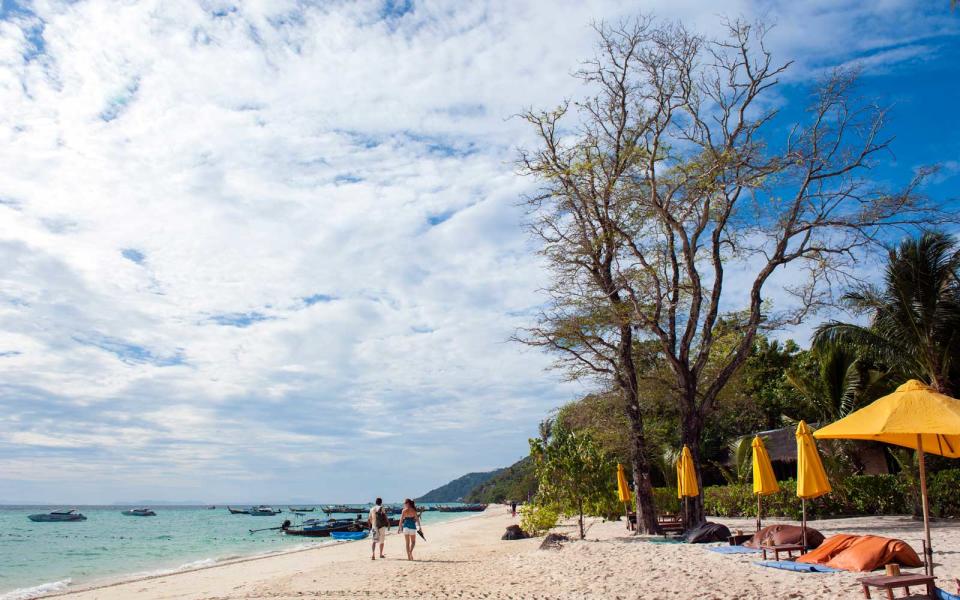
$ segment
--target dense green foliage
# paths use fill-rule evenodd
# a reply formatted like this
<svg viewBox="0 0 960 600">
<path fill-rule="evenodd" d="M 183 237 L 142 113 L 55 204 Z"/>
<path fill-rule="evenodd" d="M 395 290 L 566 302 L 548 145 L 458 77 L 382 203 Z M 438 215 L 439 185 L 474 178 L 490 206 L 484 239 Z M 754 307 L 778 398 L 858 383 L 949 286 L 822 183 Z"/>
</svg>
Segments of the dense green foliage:
<svg viewBox="0 0 960 600">
<path fill-rule="evenodd" d="M 467 497 L 469 493 L 482 484 L 501 473 L 505 469 L 501 469 L 493 471 L 469 473 L 431 491 L 416 499 L 417 502 L 430 502 L 434 503 L 451 502 L 457 502 Z"/>
<path fill-rule="evenodd" d="M 548 439 L 539 438 L 530 440 L 531 452 L 534 462 L 538 485 L 537 502 L 545 506 L 553 506 L 565 514 L 578 516 L 580 539 L 585 537 L 584 514 L 595 514 L 608 504 L 613 494 L 610 482 L 615 470 L 615 464 L 588 432 L 570 430 L 564 427 L 554 427 Z"/>
<path fill-rule="evenodd" d="M 510 466 L 497 472 L 493 477 L 473 488 L 464 498 L 465 502 L 478 503 L 502 503 L 514 501 L 525 502 L 537 492 L 537 483 L 532 458 L 528 456 Z"/>
<path fill-rule="evenodd" d="M 521 529 L 528 534 L 535 536 L 545 532 L 554 527 L 559 519 L 559 512 L 555 506 L 549 505 L 540 505 L 535 503 L 531 503 L 520 507 L 520 514 L 521 518 L 520 523 Z"/>
<path fill-rule="evenodd" d="M 859 515 L 884 515 L 913 514 L 915 507 L 916 487 L 909 478 L 898 475 L 853 475 L 834 483 L 834 490 L 829 494 L 807 502 L 807 518 L 820 518 Z M 721 517 L 751 517 L 756 515 L 756 498 L 750 485 L 731 485 L 727 486 L 709 486 L 704 489 L 706 510 L 709 514 Z M 960 484 L 960 469 L 947 469 L 931 475 L 929 483 L 930 512 L 937 517 L 960 517 L 960 499 L 957 494 Z M 763 514 L 797 520 L 801 518 L 801 501 L 796 495 L 796 483 L 793 479 L 780 482 L 781 492 L 763 497 Z M 675 511 L 679 506 L 672 488 L 657 489 L 658 510 Z"/>
</svg>

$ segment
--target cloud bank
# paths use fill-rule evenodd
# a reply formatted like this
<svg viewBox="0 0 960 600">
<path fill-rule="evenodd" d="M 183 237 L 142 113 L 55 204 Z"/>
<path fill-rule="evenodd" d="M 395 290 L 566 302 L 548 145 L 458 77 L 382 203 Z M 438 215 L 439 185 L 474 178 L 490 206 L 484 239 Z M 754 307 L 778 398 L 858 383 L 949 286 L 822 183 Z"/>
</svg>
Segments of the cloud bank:
<svg viewBox="0 0 960 600">
<path fill-rule="evenodd" d="M 378 494 L 394 499 L 417 494 L 464 472 L 503 466 L 522 455 L 539 417 L 584 390 L 546 369 L 551 359 L 506 341 L 516 328 L 527 325 L 543 299 L 544 274 L 516 203 L 532 184 L 514 173 L 515 148 L 533 142 L 514 114 L 528 106 L 547 107 L 581 92 L 569 73 L 593 51 L 592 19 L 616 20 L 639 8 L 716 32 L 719 14 L 776 20 L 771 40 L 779 55 L 799 59 L 793 78 L 859 59 L 875 70 L 926 54 L 949 23 L 948 13 L 922 12 L 911 3 L 747 3 L 652 2 L 628 8 L 617 2 L 390 2 L 45 2 L 2 5 L 0 25 L 0 312 L 0 501 L 100 502 L 147 497 L 163 499 L 359 501 Z"/>
</svg>

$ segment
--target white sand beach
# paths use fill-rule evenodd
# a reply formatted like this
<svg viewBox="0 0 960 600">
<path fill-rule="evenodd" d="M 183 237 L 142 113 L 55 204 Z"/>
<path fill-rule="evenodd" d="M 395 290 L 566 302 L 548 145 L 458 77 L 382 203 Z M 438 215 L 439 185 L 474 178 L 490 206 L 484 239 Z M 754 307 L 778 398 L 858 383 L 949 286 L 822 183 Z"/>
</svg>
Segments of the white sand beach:
<svg viewBox="0 0 960 600">
<path fill-rule="evenodd" d="M 700 598 L 704 599 L 749 598 L 862 598 L 857 573 L 800 574 L 755 566 L 753 555 L 719 555 L 701 545 L 655 544 L 628 535 L 622 523 L 591 520 L 587 541 L 572 541 L 558 550 L 538 550 L 542 538 L 517 541 L 499 540 L 506 526 L 514 522 L 504 506 L 492 506 L 484 513 L 433 526 L 425 532 L 428 541 L 417 544 L 417 562 L 403 560 L 403 540 L 394 534 L 387 540 L 387 560 L 370 561 L 368 541 L 317 548 L 275 556 L 237 561 L 191 571 L 56 595 L 73 600 L 184 599 L 195 600 L 329 598 L 415 598 L 564 599 L 585 598 L 636 599 Z M 919 549 L 922 525 L 909 517 L 864 517 L 810 522 L 823 533 L 869 533 L 897 537 Z M 936 522 L 932 532 L 940 587 L 955 593 L 954 577 L 960 575 L 960 522 Z M 715 519 L 733 528 L 752 529 L 753 520 Z M 556 530 L 574 536 L 572 523 Z"/>
</svg>

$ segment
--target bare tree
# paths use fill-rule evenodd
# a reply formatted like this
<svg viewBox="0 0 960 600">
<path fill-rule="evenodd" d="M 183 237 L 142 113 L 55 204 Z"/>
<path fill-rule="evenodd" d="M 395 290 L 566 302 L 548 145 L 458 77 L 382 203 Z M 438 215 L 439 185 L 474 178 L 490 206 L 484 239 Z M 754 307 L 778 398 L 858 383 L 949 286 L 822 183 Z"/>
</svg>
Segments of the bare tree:
<svg viewBox="0 0 960 600">
<path fill-rule="evenodd" d="M 659 532 L 655 516 L 637 372 L 633 353 L 634 335 L 629 298 L 636 293 L 623 288 L 632 282 L 619 275 L 617 266 L 625 251 L 618 224 L 630 219 L 631 200 L 624 194 L 631 173 L 635 172 L 644 157 L 636 151 L 641 131 L 636 122 L 641 113 L 631 104 L 617 104 L 614 96 L 601 94 L 585 103 L 572 106 L 569 102 L 550 112 L 527 111 L 523 116 L 535 129 L 542 143 L 537 152 L 521 152 L 522 171 L 541 180 L 541 192 L 528 199 L 533 215 L 532 230 L 544 243 L 543 251 L 554 274 L 550 307 L 541 315 L 540 326 L 530 330 L 524 341 L 557 351 L 574 377 L 593 375 L 615 385 L 624 396 L 631 437 L 631 458 L 636 500 L 637 532 Z M 640 45 L 650 39 L 652 22 L 644 19 L 622 43 L 628 46 L 610 75 L 626 90 Z M 572 131 L 564 132 L 558 126 L 571 111 L 587 116 Z M 608 59 L 614 59 L 612 46 Z M 620 99 L 629 100 L 625 92 Z"/>
<path fill-rule="evenodd" d="M 643 423 L 639 411 L 640 393 L 630 347 L 636 340 L 656 343 L 669 368 L 682 424 L 680 437 L 692 450 L 699 478 L 701 434 L 719 393 L 744 362 L 759 330 L 796 324 L 832 300 L 835 286 L 853 275 L 856 262 L 886 236 L 890 228 L 909 228 L 942 222 L 953 217 L 915 192 L 919 178 L 898 193 L 888 193 L 864 179 L 874 157 L 889 146 L 881 134 L 885 110 L 853 100 L 854 73 L 838 71 L 826 78 L 813 95 L 802 122 L 793 125 L 783 141 L 775 144 L 779 77 L 790 64 L 775 64 L 763 41 L 766 29 L 740 22 L 727 23 L 726 37 L 712 42 L 675 24 L 662 24 L 646 17 L 618 26 L 599 25 L 600 53 L 577 74 L 593 92 L 587 100 L 549 112 L 525 114 L 543 142 L 538 152 L 521 154 L 525 170 L 543 181 L 543 192 L 530 200 L 536 210 L 536 227 L 556 276 L 551 291 L 554 302 L 531 337 L 561 353 L 584 369 L 611 376 L 628 397 L 636 459 L 643 454 Z M 774 309 L 764 293 L 776 272 L 789 270 L 790 283 L 779 288 L 792 298 Z M 715 329 L 722 320 L 740 332 L 737 343 L 715 345 Z M 703 520 L 702 496 L 692 505 L 692 520 Z M 736 270 L 736 285 L 727 286 L 726 266 Z M 641 458 L 633 469 L 639 477 L 646 466 Z"/>
</svg>

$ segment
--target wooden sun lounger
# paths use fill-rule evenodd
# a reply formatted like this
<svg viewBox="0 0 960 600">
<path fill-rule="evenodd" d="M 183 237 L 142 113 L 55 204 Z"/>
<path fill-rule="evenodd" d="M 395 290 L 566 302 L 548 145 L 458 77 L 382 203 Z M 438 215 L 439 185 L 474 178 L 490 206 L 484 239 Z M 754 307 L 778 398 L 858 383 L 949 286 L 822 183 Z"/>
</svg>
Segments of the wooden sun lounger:
<svg viewBox="0 0 960 600">
<path fill-rule="evenodd" d="M 684 533 L 685 527 L 681 517 L 673 515 L 657 515 L 657 523 L 665 535 L 669 533 Z M 631 531 L 636 529 L 636 513 L 628 513 L 627 517 L 628 521 L 628 527 Z"/>
</svg>

